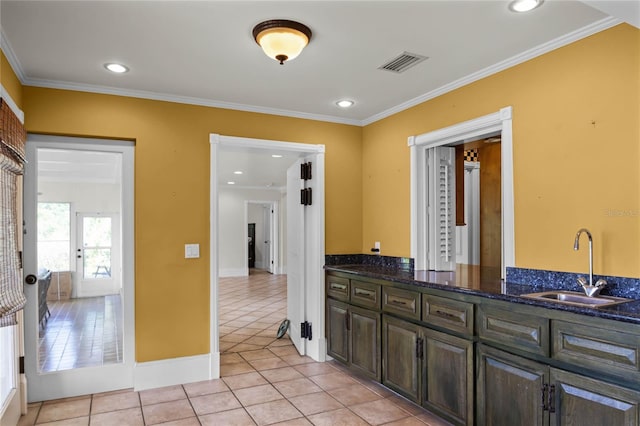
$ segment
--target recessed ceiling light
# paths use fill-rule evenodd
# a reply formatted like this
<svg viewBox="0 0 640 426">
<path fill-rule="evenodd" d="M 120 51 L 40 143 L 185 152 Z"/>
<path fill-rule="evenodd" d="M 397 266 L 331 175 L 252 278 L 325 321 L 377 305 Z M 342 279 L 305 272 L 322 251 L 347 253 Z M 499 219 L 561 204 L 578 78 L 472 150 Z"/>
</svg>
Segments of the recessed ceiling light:
<svg viewBox="0 0 640 426">
<path fill-rule="evenodd" d="M 129 71 L 129 68 L 121 64 L 115 63 L 108 63 L 104 65 L 106 69 L 114 73 L 125 73 Z"/>
<path fill-rule="evenodd" d="M 238 175 L 242 175 L 244 173 L 241 171 L 234 171 L 234 174 Z"/>
<path fill-rule="evenodd" d="M 272 154 L 272 157 L 275 158 L 281 158 L 284 156 L 277 154 Z"/>
<path fill-rule="evenodd" d="M 532 10 L 538 7 L 542 4 L 543 0 L 513 0 L 509 5 L 509 9 L 515 12 L 527 12 Z"/>
<path fill-rule="evenodd" d="M 335 103 L 342 108 L 348 108 L 354 105 L 354 101 L 350 100 L 341 100 Z"/>
<path fill-rule="evenodd" d="M 229 185 L 233 185 L 236 183 L 233 181 L 228 181 L 227 184 Z"/>
</svg>

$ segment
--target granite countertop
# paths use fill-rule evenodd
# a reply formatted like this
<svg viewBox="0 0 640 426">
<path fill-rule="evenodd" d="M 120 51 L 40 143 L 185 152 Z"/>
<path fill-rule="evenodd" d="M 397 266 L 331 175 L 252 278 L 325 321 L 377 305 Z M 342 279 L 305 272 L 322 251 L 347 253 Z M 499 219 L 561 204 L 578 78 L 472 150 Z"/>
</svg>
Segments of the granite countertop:
<svg viewBox="0 0 640 426">
<path fill-rule="evenodd" d="M 522 297 L 523 294 L 555 290 L 559 289 L 547 286 L 515 284 L 496 279 L 481 279 L 477 277 L 457 277 L 454 272 L 413 271 L 406 269 L 365 264 L 344 264 L 340 265 L 325 265 L 325 270 L 348 273 L 376 279 L 467 294 L 534 306 L 538 306 L 631 323 L 640 324 L 640 299 L 608 307 L 592 308 L 562 304 L 555 302 L 547 302 L 537 299 Z"/>
</svg>

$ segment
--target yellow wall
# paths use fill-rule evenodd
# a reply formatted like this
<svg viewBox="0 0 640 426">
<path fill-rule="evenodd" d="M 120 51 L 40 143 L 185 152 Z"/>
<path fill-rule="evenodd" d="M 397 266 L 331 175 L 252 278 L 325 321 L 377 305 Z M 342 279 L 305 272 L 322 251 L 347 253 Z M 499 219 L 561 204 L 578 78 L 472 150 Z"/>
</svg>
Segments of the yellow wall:
<svg viewBox="0 0 640 426">
<path fill-rule="evenodd" d="M 363 133 L 363 252 L 367 254 L 375 241 L 380 241 L 384 255 L 410 256 L 410 167 L 407 137 L 420 134 L 495 112 L 506 106 L 513 106 L 516 263 L 519 267 L 584 273 L 588 269 L 587 251 L 573 252 L 574 235 L 579 228 L 586 227 L 592 231 L 594 239 L 594 273 L 640 278 L 640 30 L 625 23 L 439 97 L 365 127 Z"/>
<path fill-rule="evenodd" d="M 7 60 L 4 53 L 0 49 L 0 82 L 10 96 L 19 108 L 22 108 L 22 86 L 19 80 L 11 66 Z"/>
<path fill-rule="evenodd" d="M 326 253 L 353 253 L 359 251 L 361 244 L 361 127 L 180 104 L 89 93 L 28 87 L 24 87 L 25 124 L 28 132 L 127 139 L 135 140 L 135 163 L 136 357 L 138 362 L 207 353 L 209 349 L 209 133 L 326 145 Z M 184 260 L 184 243 L 201 243 L 201 258 Z"/>
<path fill-rule="evenodd" d="M 14 89 L 24 109 L 28 132 L 127 139 L 135 140 L 136 243 L 136 357 L 138 362 L 208 353 L 208 261 L 209 133 L 326 145 L 326 251 L 331 254 L 369 252 L 374 241 L 381 241 L 384 255 L 409 256 L 410 252 L 409 137 L 497 111 L 503 106 L 513 106 L 517 266 L 564 271 L 585 271 L 587 254 L 571 250 L 576 229 L 587 226 L 595 236 L 595 273 L 640 277 L 640 106 L 640 31 L 627 25 L 620 25 L 362 128 L 276 116 L 114 96 L 29 87 Z M 201 242 L 201 259 L 183 260 L 184 242 Z"/>
</svg>

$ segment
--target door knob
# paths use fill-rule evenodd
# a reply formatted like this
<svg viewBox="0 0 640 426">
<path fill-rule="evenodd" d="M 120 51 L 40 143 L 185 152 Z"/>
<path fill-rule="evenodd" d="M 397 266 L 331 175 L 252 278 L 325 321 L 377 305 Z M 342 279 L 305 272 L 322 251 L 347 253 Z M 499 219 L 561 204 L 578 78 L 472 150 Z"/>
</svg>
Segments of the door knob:
<svg viewBox="0 0 640 426">
<path fill-rule="evenodd" d="M 25 282 L 30 285 L 37 283 L 38 279 L 35 275 L 31 274 L 30 274 L 25 277 Z"/>
</svg>

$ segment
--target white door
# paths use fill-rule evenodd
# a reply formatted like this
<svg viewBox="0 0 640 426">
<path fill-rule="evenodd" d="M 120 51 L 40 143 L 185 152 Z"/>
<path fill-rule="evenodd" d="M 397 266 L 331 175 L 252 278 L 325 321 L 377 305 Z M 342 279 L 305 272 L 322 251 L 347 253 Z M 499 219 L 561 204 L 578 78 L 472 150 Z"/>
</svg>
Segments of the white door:
<svg viewBox="0 0 640 426">
<path fill-rule="evenodd" d="M 301 324 L 305 319 L 305 237 L 304 233 L 305 215 L 305 207 L 301 203 L 301 191 L 304 187 L 304 182 L 300 176 L 302 160 L 297 160 L 287 171 L 287 258 L 287 317 L 290 321 L 289 330 L 289 335 L 298 352 L 302 355 L 306 355 L 306 347 L 305 340 L 301 336 Z"/>
<path fill-rule="evenodd" d="M 34 275 L 38 274 L 38 220 L 37 207 L 38 201 L 54 194 L 58 197 L 82 196 L 68 204 L 75 206 L 90 202 L 105 202 L 106 187 L 96 187 L 97 183 L 111 182 L 117 198 L 121 221 L 118 234 L 121 244 L 121 295 L 111 296 L 111 300 L 121 306 L 121 311 L 103 311 L 122 323 L 122 336 L 116 342 L 121 347 L 115 360 L 108 359 L 101 364 L 83 362 L 71 352 L 64 358 L 66 367 L 48 370 L 44 362 L 52 353 L 44 350 L 47 346 L 49 334 L 39 318 L 39 297 L 36 285 L 25 285 L 27 304 L 24 311 L 25 323 L 24 339 L 25 351 L 25 369 L 28 382 L 28 402 L 41 401 L 133 387 L 134 334 L 133 298 L 134 294 L 133 195 L 134 149 L 130 142 L 57 137 L 42 135 L 29 135 L 27 142 L 27 162 L 24 181 L 24 275 Z M 66 263 L 71 267 L 75 266 L 76 251 L 75 240 L 71 235 L 68 241 L 54 244 L 68 248 L 70 258 Z M 69 346 L 74 340 L 73 334 L 88 329 L 85 323 L 67 327 Z M 59 302 L 67 305 L 97 298 L 71 299 Z M 47 324 L 52 324 L 55 315 L 52 311 Z M 71 234 L 75 234 L 77 227 L 70 223 Z M 98 249 L 104 248 L 99 244 L 94 244 Z M 116 274 L 112 264 L 111 275 Z M 75 214 L 70 214 L 71 219 L 75 220 Z M 53 246 L 47 245 L 47 249 L 53 250 Z M 80 271 L 71 271 L 74 276 Z"/>
<path fill-rule="evenodd" d="M 14 325 L 0 328 L 0 425 L 6 425 L 16 424 L 21 414 L 21 398 L 19 378 L 18 362 L 19 354 L 19 333 L 20 329 L 19 325 Z"/>
<path fill-rule="evenodd" d="M 119 215 L 115 213 L 106 214 L 100 213 L 76 213 L 77 234 L 76 257 L 76 271 L 77 297 L 91 297 L 118 294 L 120 290 L 120 248 Z"/>
</svg>

